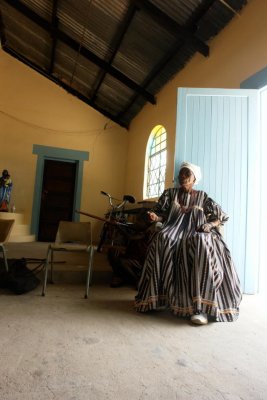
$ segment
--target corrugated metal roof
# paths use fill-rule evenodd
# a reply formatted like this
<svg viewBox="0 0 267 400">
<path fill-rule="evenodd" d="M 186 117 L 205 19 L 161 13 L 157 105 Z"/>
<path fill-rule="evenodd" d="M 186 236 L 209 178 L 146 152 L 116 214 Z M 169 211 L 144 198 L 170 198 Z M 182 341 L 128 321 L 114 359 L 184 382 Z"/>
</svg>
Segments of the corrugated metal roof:
<svg viewBox="0 0 267 400">
<path fill-rule="evenodd" d="M 247 0 L 71 0 L 1 0 L 0 30 L 3 49 L 63 87 L 68 91 L 122 126 L 128 127 L 131 121 L 139 112 L 147 101 L 155 105 L 157 93 L 174 75 L 183 68 L 196 52 L 200 52 L 205 58 L 209 53 L 209 43 L 246 4 Z"/>
</svg>

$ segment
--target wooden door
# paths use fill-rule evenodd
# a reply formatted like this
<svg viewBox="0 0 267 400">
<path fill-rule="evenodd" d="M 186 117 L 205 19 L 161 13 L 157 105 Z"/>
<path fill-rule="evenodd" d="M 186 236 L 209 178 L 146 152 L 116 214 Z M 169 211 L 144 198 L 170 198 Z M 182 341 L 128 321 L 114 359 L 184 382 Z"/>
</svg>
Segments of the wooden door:
<svg viewBox="0 0 267 400">
<path fill-rule="evenodd" d="M 44 160 L 44 168 L 42 190 L 42 195 L 40 209 L 38 240 L 41 241 L 54 241 L 55 239 L 59 221 L 62 220 L 71 221 L 73 216 L 73 211 L 76 175 L 76 162 L 70 162 L 50 160 Z"/>
<path fill-rule="evenodd" d="M 258 125 L 258 94 L 257 90 L 231 89 L 178 88 L 178 108 L 175 157 L 175 176 L 178 175 L 179 167 L 182 161 L 189 161 L 199 165 L 202 170 L 203 178 L 196 188 L 206 191 L 214 200 L 218 202 L 230 217 L 224 229 L 224 237 L 232 253 L 239 275 L 244 292 L 250 294 L 256 293 L 258 289 L 259 241 L 259 213 L 255 211 L 255 206 L 260 204 L 259 178 L 260 164 L 260 139 Z"/>
</svg>

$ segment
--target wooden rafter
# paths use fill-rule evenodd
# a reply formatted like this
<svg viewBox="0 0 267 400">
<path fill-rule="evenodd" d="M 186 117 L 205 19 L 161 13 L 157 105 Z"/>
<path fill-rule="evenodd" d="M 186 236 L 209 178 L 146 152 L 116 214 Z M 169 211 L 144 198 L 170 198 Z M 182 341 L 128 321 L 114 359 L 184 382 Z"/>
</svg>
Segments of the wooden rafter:
<svg viewBox="0 0 267 400">
<path fill-rule="evenodd" d="M 114 77 L 128 87 L 142 96 L 148 101 L 153 104 L 156 104 L 156 100 L 154 96 L 132 80 L 115 68 L 107 63 L 84 46 L 80 46 L 80 43 L 73 39 L 64 32 L 57 29 L 55 34 L 58 40 L 60 40 L 75 51 L 79 52 L 88 60 L 96 65 L 100 68 Z M 3 0 L 8 4 L 16 9 L 41 27 L 48 32 L 52 32 L 52 24 L 47 21 L 24 4 L 18 0 Z"/>
</svg>

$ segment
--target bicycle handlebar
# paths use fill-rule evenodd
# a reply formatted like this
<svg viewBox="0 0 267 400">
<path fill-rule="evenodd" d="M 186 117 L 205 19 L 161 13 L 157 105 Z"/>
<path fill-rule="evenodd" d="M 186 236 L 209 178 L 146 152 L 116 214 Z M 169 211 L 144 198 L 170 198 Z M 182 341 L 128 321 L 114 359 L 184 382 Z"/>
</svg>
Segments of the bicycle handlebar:
<svg viewBox="0 0 267 400">
<path fill-rule="evenodd" d="M 108 193 L 103 191 L 100 191 L 101 194 L 107 196 L 109 199 L 110 206 L 114 209 L 118 210 L 119 209 L 123 207 L 127 202 L 131 203 L 135 203 L 135 198 L 133 196 L 129 195 L 124 195 L 123 200 L 121 200 L 111 197 L 112 196 Z M 116 205 L 113 204 L 112 200 L 120 201 L 120 204 Z"/>
</svg>

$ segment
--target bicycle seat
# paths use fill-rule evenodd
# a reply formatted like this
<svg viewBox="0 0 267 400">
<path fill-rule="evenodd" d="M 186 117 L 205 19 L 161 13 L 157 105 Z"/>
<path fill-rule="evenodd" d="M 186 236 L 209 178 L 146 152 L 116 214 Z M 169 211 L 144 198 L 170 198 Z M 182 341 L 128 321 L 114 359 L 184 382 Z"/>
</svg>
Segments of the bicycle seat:
<svg viewBox="0 0 267 400">
<path fill-rule="evenodd" d="M 134 197 L 130 195 L 124 195 L 123 197 L 123 201 L 126 201 L 130 203 L 135 203 L 135 201 L 136 201 Z"/>
</svg>

